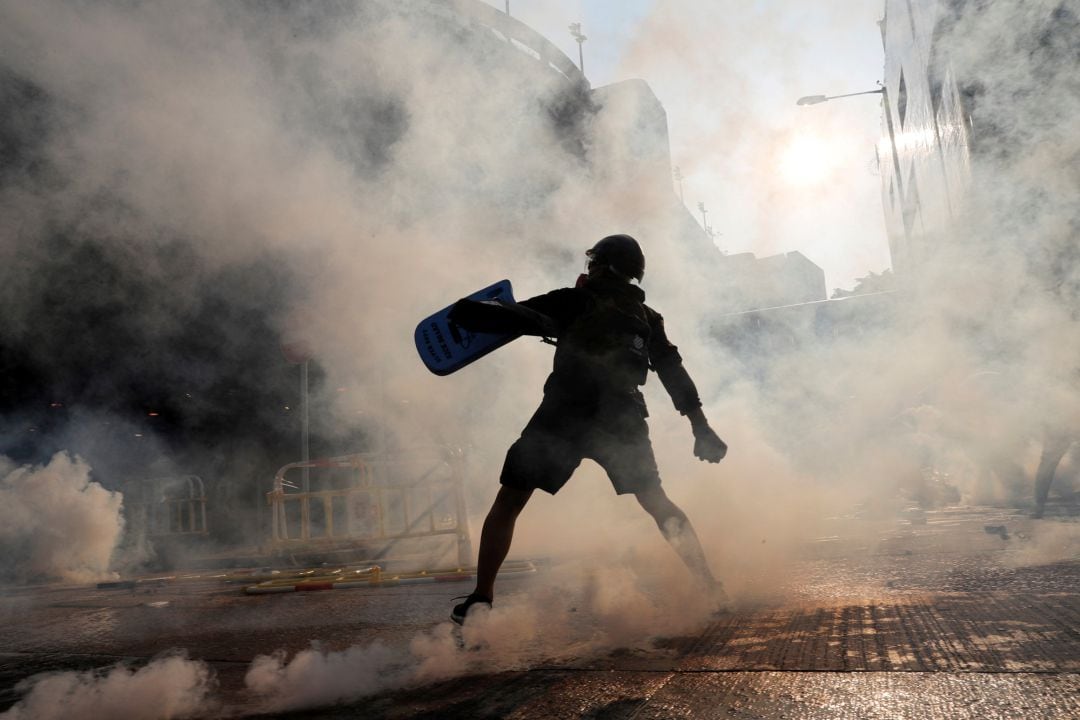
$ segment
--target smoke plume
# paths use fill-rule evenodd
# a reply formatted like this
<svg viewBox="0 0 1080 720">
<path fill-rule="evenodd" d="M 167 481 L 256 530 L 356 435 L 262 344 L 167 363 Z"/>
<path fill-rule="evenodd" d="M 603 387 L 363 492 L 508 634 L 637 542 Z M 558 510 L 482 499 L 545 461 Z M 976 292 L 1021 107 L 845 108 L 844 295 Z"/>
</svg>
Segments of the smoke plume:
<svg viewBox="0 0 1080 720">
<path fill-rule="evenodd" d="M 698 591 L 677 582 L 669 572 L 637 574 L 627 568 L 586 562 L 570 562 L 546 572 L 546 585 L 531 596 L 510 595 L 489 611 L 483 607 L 471 613 L 465 626 L 459 630 L 447 621 L 415 636 L 406 645 L 392 646 L 381 643 L 362 643 L 339 652 L 313 647 L 289 657 L 282 653 L 255 658 L 244 681 L 265 711 L 278 711 L 345 702 L 383 691 L 399 689 L 474 673 L 487 673 L 532 667 L 539 663 L 578 660 L 618 648 L 650 648 L 657 637 L 669 637 L 698 626 L 713 610 Z"/>
<path fill-rule="evenodd" d="M 719 468 L 693 461 L 691 431 L 653 379 L 645 388 L 663 485 L 699 530 L 714 567 L 739 599 L 768 597 L 782 588 L 797 547 L 831 515 L 856 509 L 891 517 L 908 502 L 941 503 L 929 474 L 940 470 L 965 502 L 1022 502 L 1045 431 L 1078 432 L 1077 329 L 1078 77 L 1074 35 L 1048 32 L 1076 21 L 1060 2 L 970 3 L 965 19 L 937 38 L 974 102 L 970 200 L 887 311 L 847 325 L 825 341 L 803 326 L 765 334 L 761 348 L 720 342 L 713 310 L 726 277 L 701 260 L 710 244 L 691 224 L 668 179 L 667 148 L 639 148 L 615 131 L 643 121 L 640 84 L 589 95 L 494 33 L 461 22 L 453 3 L 82 2 L 0 0 L 0 303 L 0 357 L 23 373 L 10 383 L 13 411 L 3 418 L 4 442 L 27 455 L 29 429 L 48 425 L 49 394 L 142 418 L 167 405 L 162 451 L 176 468 L 207 460 L 236 498 L 259 496 L 273 470 L 297 457 L 291 369 L 280 358 L 279 339 L 297 316 L 319 364 L 315 423 L 339 452 L 444 444 L 467 448 L 474 521 L 494 496 L 501 458 L 540 399 L 550 349 L 522 339 L 453 376 L 435 379 L 413 357 L 411 329 L 426 314 L 502 277 L 512 278 L 518 298 L 573 284 L 586 248 L 613 231 L 639 236 L 649 259 L 645 287 L 696 381 L 711 421 L 732 449 Z M 262 657 L 248 671 L 248 688 L 275 710 L 330 702 L 446 676 L 477 664 L 489 670 L 648 641 L 702 619 L 690 593 L 656 594 L 655 586 L 686 587 L 687 574 L 633 498 L 616 498 L 597 467 L 587 462 L 562 493 L 533 499 L 518 524 L 515 553 L 575 558 L 547 595 L 503 600 L 473 631 L 484 650 L 463 656 L 446 627 L 418 637 L 409 648 L 375 646 Z M 750 95 L 753 77 L 726 53 L 778 67 L 785 105 L 806 92 L 783 73 L 806 35 L 798 14 L 756 3 L 746 26 L 727 19 L 747 3 L 656 3 L 645 13 L 621 67 L 650 81 L 673 77 L 664 123 L 690 125 L 700 173 L 722 177 L 732 193 L 722 204 L 742 247 L 763 254 L 790 249 L 787 237 L 821 227 L 812 211 L 821 194 L 851 190 L 850 178 L 810 190 L 777 185 L 775 159 L 799 128 Z M 120 497 L 89 481 L 86 465 L 62 455 L 38 470 L 14 470 L 5 479 L 4 543 L 24 549 L 17 576 L 87 579 L 103 575 L 119 529 Z M 64 675 L 36 686 L 26 702 L 132 683 L 140 675 L 117 670 L 102 681 Z M 205 680 L 198 669 L 174 660 L 153 666 L 178 672 L 176 713 L 195 712 Z M 97 452 L 138 459 L 127 472 L 137 479 L 151 461 L 88 431 L 66 433 Z M 865 3 L 833 3 L 848 32 L 878 33 Z M 658 173 L 632 164 L 637 151 L 656 152 Z M 859 214 L 880 213 L 875 179 L 871 202 L 851 201 Z M 818 130 L 844 137 L 845 121 L 818 119 Z M 57 514 L 63 508 L 91 507 L 82 522 Z M 49 534 L 69 525 L 82 529 L 79 538 Z M 828 249 L 831 235 L 820 230 L 813 241 Z M 29 527 L 28 516 L 56 518 Z"/>
<path fill-rule="evenodd" d="M 107 717 L 119 720 L 178 720 L 191 717 L 202 717 L 210 708 L 208 699 L 212 684 L 209 668 L 204 663 L 191 661 L 179 654 L 156 659 L 138 670 L 120 666 L 103 671 L 58 673 L 32 678 L 23 682 L 16 690 L 28 690 L 27 695 L 1 716 L 8 720 L 90 720 Z"/>
<path fill-rule="evenodd" d="M 5 559 L 2 571 L 5 580 L 21 582 L 63 581 L 83 583 L 109 578 L 110 560 L 123 532 L 122 495 L 107 490 L 91 478 L 89 466 L 80 459 L 59 453 L 46 466 L 13 468 L 8 461 L 0 462 L 0 550 Z"/>
</svg>

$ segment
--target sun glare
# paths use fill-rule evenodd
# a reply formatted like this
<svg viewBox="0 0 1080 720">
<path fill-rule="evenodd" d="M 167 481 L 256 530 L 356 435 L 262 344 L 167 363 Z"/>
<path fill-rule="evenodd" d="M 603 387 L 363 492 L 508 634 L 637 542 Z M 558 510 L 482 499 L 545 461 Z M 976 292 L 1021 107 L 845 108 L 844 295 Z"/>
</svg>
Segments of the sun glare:
<svg viewBox="0 0 1080 720">
<path fill-rule="evenodd" d="M 828 174 L 832 166 L 832 159 L 827 143 L 816 135 L 800 134 L 791 139 L 780 155 L 779 166 L 780 174 L 787 183 L 798 186 L 807 186 L 822 182 Z"/>
</svg>

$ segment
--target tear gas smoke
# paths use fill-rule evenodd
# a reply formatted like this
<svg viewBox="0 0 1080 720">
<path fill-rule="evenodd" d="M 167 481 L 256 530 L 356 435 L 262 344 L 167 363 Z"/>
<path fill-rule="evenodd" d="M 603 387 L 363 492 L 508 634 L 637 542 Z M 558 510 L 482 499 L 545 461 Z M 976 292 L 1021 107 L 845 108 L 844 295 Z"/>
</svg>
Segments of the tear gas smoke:
<svg viewBox="0 0 1080 720">
<path fill-rule="evenodd" d="M 237 433 L 284 445 L 280 415 L 277 333 L 297 306 L 307 309 L 309 338 L 327 375 L 323 388 L 345 388 L 315 403 L 331 410 L 315 420 L 343 437 L 359 426 L 367 441 L 473 445 L 476 476 L 494 477 L 501 454 L 538 394 L 549 355 L 521 342 L 491 358 L 482 370 L 442 379 L 425 376 L 412 358 L 408 337 L 417 317 L 503 274 L 516 278 L 519 297 L 570 283 L 584 247 L 617 228 L 651 239 L 659 295 L 685 311 L 707 295 L 691 249 L 663 240 L 683 217 L 667 183 L 666 148 L 654 148 L 665 167 L 656 177 L 619 176 L 635 158 L 614 130 L 634 126 L 638 88 L 608 93 L 608 112 L 574 114 L 577 90 L 553 72 L 523 89 L 520 70 L 443 31 L 447 21 L 429 8 L 370 2 L 300 10 L 254 5 L 219 6 L 12 4 L 4 6 L 4 88 L 12 99 L 15 158 L 0 195 L 5 225 L 4 333 L 10 344 L 91 402 L 131 394 L 132 378 L 151 395 L 179 396 L 180 430 L 205 454 L 248 455 L 220 438 Z M 251 408 L 250 427 L 223 424 L 213 411 L 237 418 L 229 398 L 236 389 L 260 400 Z M 252 468 L 225 464 L 218 483 L 258 483 Z M 693 338 L 696 313 L 670 320 Z M 692 366 L 704 389 L 709 387 L 704 362 Z M 65 341 L 88 334 L 96 341 L 87 347 Z M 675 286 L 699 289 L 676 302 Z M 103 325 L 105 313 L 118 306 L 125 310 Z"/>
<path fill-rule="evenodd" d="M 410 666 L 408 653 L 377 644 L 357 646 L 338 652 L 322 652 L 318 648 L 302 651 L 287 661 L 284 653 L 255 658 L 244 681 L 250 690 L 259 695 L 271 698 L 267 703 L 270 709 L 290 709 L 343 701 L 370 694 L 386 688 L 400 687 L 408 681 L 415 666 Z"/>
<path fill-rule="evenodd" d="M 646 17 L 626 43 L 619 67 L 620 74 L 656 79 L 657 92 L 669 115 L 672 131 L 672 158 L 686 176 L 686 197 L 707 201 L 709 223 L 722 233 L 715 242 L 727 252 L 756 252 L 760 257 L 797 249 L 825 269 L 828 287 L 847 286 L 867 269 L 880 270 L 888 266 L 888 249 L 882 241 L 879 183 L 872 179 L 873 144 L 881 113 L 873 100 L 803 112 L 792 107 L 796 98 L 814 89 L 835 89 L 835 93 L 872 88 L 880 78 L 881 64 L 872 54 L 879 39 L 871 29 L 881 17 L 883 3 L 835 1 L 795 7 L 780 3 L 695 3 L 692 7 L 678 0 L 651 2 Z M 841 199 L 847 201 L 831 212 L 825 208 Z"/>
<path fill-rule="evenodd" d="M 15 467 L 0 457 L 0 553 L 5 558 L 0 574 L 4 580 L 22 582 L 45 582 L 50 581 L 93 582 L 110 576 L 110 562 L 123 530 L 122 495 L 109 491 L 90 478 L 90 467 L 80 459 L 59 453 L 44 467 Z"/>
<path fill-rule="evenodd" d="M 431 15 L 374 2 L 292 11 L 276 6 L 80 5 L 39 3 L 4 6 L 5 87 L 20 111 L 12 125 L 20 150 L 3 185 L 6 335 L 48 350 L 33 357 L 45 367 L 72 350 L 46 337 L 57 334 L 42 303 L 57 303 L 33 278 L 79 266 L 55 266 L 55 237 L 71 234 L 105 257 L 116 276 L 146 278 L 121 334 L 172 348 L 201 333 L 220 340 L 212 355 L 266 368 L 266 345 L 252 345 L 249 338 L 273 336 L 292 306 L 307 307 L 310 337 L 329 376 L 325 386 L 347 389 L 327 399 L 333 428 L 389 426 L 404 442 L 438 440 L 473 445 L 476 476 L 494 477 L 501 454 L 537 397 L 548 355 L 521 342 L 486 360 L 484 370 L 441 379 L 423 376 L 412 362 L 407 329 L 425 312 L 502 274 L 517 278 L 519 296 L 566 284 L 577 265 L 566 260 L 614 228 L 640 234 L 650 256 L 650 296 L 657 299 L 708 404 L 727 398 L 719 428 L 760 425 L 760 444 L 740 447 L 718 472 L 717 512 L 700 530 L 730 522 L 725 509 L 743 489 L 731 467 L 736 457 L 754 458 L 776 446 L 797 458 L 794 469 L 770 468 L 801 498 L 804 474 L 862 476 L 882 453 L 902 457 L 887 429 L 938 377 L 968 378 L 989 360 L 960 347 L 941 316 L 904 331 L 839 343 L 827 357 L 810 351 L 760 360 L 771 367 L 769 388 L 738 384 L 741 369 L 723 348 L 708 345 L 700 321 L 716 279 L 701 275 L 698 250 L 664 241 L 674 224 L 669 186 L 624 183 L 588 165 L 559 138 L 538 98 L 555 108 L 562 81 L 521 91 L 516 67 L 499 68 L 464 44 L 432 30 Z M 645 76 L 664 66 L 670 36 L 691 37 L 696 18 L 664 3 L 645 17 L 625 64 Z M 1000 315 L 1000 283 L 958 284 L 952 260 L 933 266 L 948 276 L 911 311 L 964 309 L 972 315 Z M 615 103 L 568 135 L 582 138 L 588 154 L 618 168 L 626 153 L 610 129 L 630 125 L 633 106 Z M 701 57 L 680 72 L 689 87 L 715 87 L 719 96 L 746 98 L 746 79 Z M 649 388 L 655 436 L 673 439 L 659 448 L 662 468 L 686 454 L 678 419 L 666 415 L 667 400 Z M 768 127 L 750 103 L 733 103 L 717 124 L 728 143 Z M 965 72 L 992 69 L 976 52 L 1011 25 L 998 8 L 966 50 Z M 1019 342 L 1033 327 L 1049 333 L 1054 315 L 1032 297 L 1010 322 Z M 1022 205 L 1035 189 L 1013 180 L 1038 177 L 1036 158 L 991 176 Z M 99 367 L 92 380 L 105 393 L 133 371 L 132 361 Z M 96 315 L 111 299 L 91 293 L 89 279 L 75 277 L 77 294 L 58 301 L 85 304 Z M 693 466 L 668 475 L 672 489 L 697 488 L 712 469 Z M 1030 413 L 1019 413 L 989 435 L 1029 437 Z M 1069 356 L 1056 333 L 1038 342 L 1030 360 Z M 202 393 L 191 402 L 212 405 L 219 372 L 206 362 Z M 1039 371 L 1020 358 L 1016 386 L 1038 385 Z M 805 505 L 761 498 L 750 506 L 759 513 Z M 914 368 L 890 362 L 899 343 L 920 359 Z M 1050 93 L 1054 117 L 1067 115 L 1070 93 Z M 1065 211 L 1069 176 L 1056 173 L 1062 183 L 1050 206 Z M 984 404 L 963 402 L 950 416 L 983 416 Z M 995 118 L 1032 110 L 995 103 Z M 984 278 L 1012 264 L 991 255 Z M 159 367 L 175 379 L 185 353 Z M 470 400 L 495 384 L 504 390 L 480 404 Z M 1024 275 L 1005 284 L 1014 296 L 1023 295 Z M 892 478 L 866 484 L 865 495 L 891 486 Z M 1018 74 L 1005 88 L 1033 80 Z M 522 156 L 521 147 L 551 149 Z M 760 27 L 778 25 L 767 12 Z M 1055 227 L 1052 212 L 1038 226 Z M 704 142 L 722 154 L 727 144 Z"/>
<path fill-rule="evenodd" d="M 1034 525 L 1030 537 L 1012 537 L 1018 541 L 1010 547 L 1004 561 L 1008 567 L 1026 567 L 1073 561 L 1080 556 L 1080 525 L 1073 523 L 1052 524 L 1042 523 Z"/>
<path fill-rule="evenodd" d="M 571 562 L 553 571 L 549 585 L 535 597 L 511 596 L 492 609 L 473 612 L 457 638 L 448 621 L 414 637 L 407 646 L 393 647 L 379 643 L 359 644 L 340 652 L 313 647 L 289 658 L 283 653 L 255 658 L 244 680 L 248 690 L 260 698 L 263 712 L 322 706 L 356 699 L 367 695 L 465 675 L 521 669 L 541 663 L 580 658 L 617 648 L 647 648 L 655 638 L 684 632 L 700 624 L 712 609 L 687 583 L 667 585 L 671 578 L 664 578 L 662 593 L 625 568 Z"/>
<path fill-rule="evenodd" d="M 405 644 L 361 643 L 337 652 L 314 646 L 288 657 L 284 652 L 256 657 L 246 672 L 245 684 L 259 713 L 324 706 L 382 692 L 478 672 L 496 672 L 533 666 L 537 663 L 576 659 L 617 648 L 649 648 L 656 637 L 677 635 L 698 626 L 713 609 L 696 590 L 669 571 L 642 574 L 607 562 L 582 561 L 562 564 L 552 569 L 543 588 L 533 596 L 511 595 L 490 612 L 477 612 L 456 638 L 448 622 L 418 634 Z M 58 717 L 99 717 L 107 715 L 129 720 L 202 716 L 222 708 L 214 696 L 216 683 L 209 667 L 178 654 L 153 660 L 140 670 L 118 667 L 91 673 L 51 673 L 27 679 L 17 690 L 25 696 L 3 716 L 12 720 L 46 720 Z"/>
<path fill-rule="evenodd" d="M 93 720 L 106 717 L 122 720 L 178 720 L 191 717 L 202 717 L 210 708 L 208 697 L 212 687 L 210 670 L 204 663 L 192 661 L 182 656 L 174 655 L 156 659 L 138 670 L 120 666 L 105 671 L 57 673 L 32 678 L 24 682 L 17 690 L 29 690 L 28 694 L 1 716 L 7 720 Z"/>
<path fill-rule="evenodd" d="M 615 131 L 639 122 L 639 86 L 610 89 L 596 113 L 554 72 L 534 78 L 502 52 L 445 29 L 454 16 L 426 3 L 0 3 L 0 83 L 9 109 L 2 139 L 12 160 L 0 172 L 0 338 L 36 368 L 60 368 L 69 390 L 98 401 L 128 387 L 132 375 L 182 396 L 189 384 L 199 439 L 240 431 L 209 420 L 239 386 L 253 398 L 285 373 L 275 345 L 288 315 L 302 306 L 311 318 L 307 332 L 326 374 L 323 422 L 344 437 L 356 429 L 402 447 L 438 442 L 470 447 L 474 510 L 490 501 L 502 456 L 539 399 L 550 354 L 522 340 L 453 377 L 431 378 L 412 357 L 411 329 L 430 310 L 507 275 L 520 298 L 572 283 L 584 248 L 615 230 L 639 236 L 650 262 L 645 288 L 666 321 L 730 454 L 719 469 L 690 461 L 691 433 L 653 382 L 646 387 L 660 468 L 673 499 L 686 507 L 720 574 L 743 597 L 764 597 L 779 587 L 796 546 L 828 515 L 864 503 L 891 504 L 929 462 L 948 471 L 966 500 L 1006 499 L 1031 489 L 1005 477 L 1010 462 L 1023 478 L 1043 424 L 1076 429 L 1077 271 L 1075 256 L 1078 157 L 1076 67 L 1072 54 L 1038 66 L 1037 30 L 1055 2 L 1023 4 L 992 3 L 954 40 L 956 73 L 978 78 L 986 92 L 975 121 L 998 127 L 1028 150 L 981 165 L 972 208 L 904 295 L 896 320 L 873 320 L 828 345 L 804 344 L 742 358 L 710 336 L 708 317 L 721 278 L 707 274 L 700 244 L 682 232 L 687 217 L 669 185 L 666 146 L 655 178 L 632 165 L 634 147 Z M 489 617 L 492 668 L 558 653 L 557 640 L 578 650 L 641 642 L 701 615 L 652 599 L 618 570 L 584 572 L 552 587 L 589 599 L 588 633 L 566 635 L 543 615 L 556 596 L 506 599 Z M 632 500 L 617 501 L 591 464 L 556 498 L 537 497 L 518 523 L 517 553 L 597 557 L 684 577 L 669 549 Z M 406 650 L 376 646 L 260 658 L 248 673 L 248 687 L 277 708 L 325 702 L 438 677 L 462 665 L 440 630 Z M 650 79 L 702 19 L 660 2 L 644 23 L 625 66 Z M 725 52 L 713 42 L 678 69 L 687 97 L 745 97 L 749 81 L 712 63 Z M 747 103 L 730 103 L 701 142 L 703 157 L 722 157 L 730 137 L 789 137 Z M 252 458 L 281 438 L 280 396 L 251 411 L 249 438 L 212 447 Z M 785 233 L 761 204 L 754 250 L 769 252 Z M 235 464 L 220 479 L 254 495 L 266 478 Z M 785 195 L 750 158 L 742 156 L 764 197 Z M 95 511 L 117 528 L 118 500 L 81 485 L 106 507 Z M 748 36 L 763 37 L 775 18 L 771 9 Z M 176 685 L 200 686 L 195 672 Z M 76 461 L 58 465 L 80 477 Z"/>
</svg>

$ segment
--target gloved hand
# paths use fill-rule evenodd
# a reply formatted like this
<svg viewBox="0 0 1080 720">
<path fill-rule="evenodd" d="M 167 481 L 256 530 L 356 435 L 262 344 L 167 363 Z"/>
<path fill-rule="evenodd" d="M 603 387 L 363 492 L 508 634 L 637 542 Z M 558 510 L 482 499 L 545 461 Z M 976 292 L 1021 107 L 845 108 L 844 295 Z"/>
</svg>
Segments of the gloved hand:
<svg viewBox="0 0 1080 720">
<path fill-rule="evenodd" d="M 717 463 L 724 458 L 727 452 L 727 446 L 707 424 L 694 428 L 695 441 L 693 450 L 696 457 L 707 462 Z"/>
</svg>

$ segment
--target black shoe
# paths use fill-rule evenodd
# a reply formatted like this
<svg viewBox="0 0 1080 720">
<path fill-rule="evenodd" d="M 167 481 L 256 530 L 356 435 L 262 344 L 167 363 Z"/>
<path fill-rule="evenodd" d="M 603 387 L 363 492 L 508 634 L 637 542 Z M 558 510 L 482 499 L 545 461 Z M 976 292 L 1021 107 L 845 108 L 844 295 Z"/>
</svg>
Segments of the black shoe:
<svg viewBox="0 0 1080 720">
<path fill-rule="evenodd" d="M 493 603 L 491 599 L 476 593 L 473 593 L 467 596 L 463 596 L 454 599 L 460 599 L 464 598 L 464 602 L 458 604 L 453 607 L 451 614 L 451 620 L 459 625 L 463 625 L 466 617 L 473 606 L 477 604 L 482 604 L 487 605 L 489 609 Z"/>
</svg>

